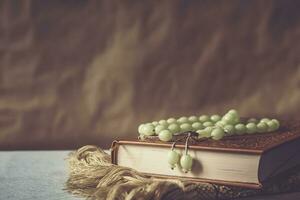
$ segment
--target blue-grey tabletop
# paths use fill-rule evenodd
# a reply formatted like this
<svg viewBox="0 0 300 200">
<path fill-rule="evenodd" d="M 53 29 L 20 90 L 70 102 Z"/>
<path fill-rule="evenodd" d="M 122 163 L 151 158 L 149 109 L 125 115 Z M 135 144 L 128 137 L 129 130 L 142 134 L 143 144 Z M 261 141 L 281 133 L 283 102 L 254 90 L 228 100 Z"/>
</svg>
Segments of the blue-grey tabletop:
<svg viewBox="0 0 300 200">
<path fill-rule="evenodd" d="M 70 151 L 0 151 L 0 200 L 29 200 L 33 199 L 54 200 L 82 200 L 82 198 L 76 197 L 66 192 L 63 188 L 68 175 L 67 170 L 67 164 L 65 159 Z M 244 198 L 243 200 L 300 200 L 300 193 L 291 193 L 289 194 L 282 194 L 278 195 Z"/>
<path fill-rule="evenodd" d="M 70 151 L 2 151 L 0 154 L 0 199 L 10 200 L 29 200 L 34 199 L 57 200 L 61 199 L 66 200 L 76 200 L 83 199 L 71 195 L 64 190 L 64 184 L 67 178 L 67 168 L 65 159 Z"/>
</svg>

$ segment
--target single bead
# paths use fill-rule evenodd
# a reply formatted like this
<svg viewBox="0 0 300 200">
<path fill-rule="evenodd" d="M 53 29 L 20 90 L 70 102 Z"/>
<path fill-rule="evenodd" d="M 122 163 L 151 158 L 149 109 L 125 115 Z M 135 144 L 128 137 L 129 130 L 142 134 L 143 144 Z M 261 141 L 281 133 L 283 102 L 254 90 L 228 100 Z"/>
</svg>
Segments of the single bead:
<svg viewBox="0 0 300 200">
<path fill-rule="evenodd" d="M 267 132 L 268 129 L 268 125 L 264 122 L 259 122 L 257 125 L 257 130 L 260 134 L 261 133 Z"/>
<path fill-rule="evenodd" d="M 142 132 L 144 135 L 151 136 L 155 134 L 155 128 L 150 122 L 149 124 L 145 124 L 142 129 Z"/>
<path fill-rule="evenodd" d="M 180 160 L 180 164 L 182 168 L 182 170 L 186 173 L 191 170 L 193 163 L 193 159 L 190 155 L 186 154 L 188 155 L 183 155 Z"/>
<path fill-rule="evenodd" d="M 229 124 L 227 125 L 225 125 L 224 128 L 225 132 L 229 135 L 233 135 L 235 133 L 235 129 L 233 125 Z"/>
<path fill-rule="evenodd" d="M 189 122 L 192 123 L 197 122 L 198 121 L 198 117 L 194 116 L 190 116 L 188 119 Z"/>
<path fill-rule="evenodd" d="M 235 130 L 236 134 L 241 135 L 245 134 L 246 132 L 246 128 L 244 124 L 238 123 L 240 124 L 235 125 Z"/>
<path fill-rule="evenodd" d="M 216 114 L 215 114 L 211 116 L 210 119 L 211 121 L 215 123 L 221 120 L 221 116 Z"/>
<path fill-rule="evenodd" d="M 268 118 L 263 118 L 259 121 L 262 122 L 268 123 L 267 122 L 271 120 Z"/>
<path fill-rule="evenodd" d="M 192 129 L 195 130 L 199 130 L 204 128 L 204 126 L 199 122 L 194 122 L 192 125 Z"/>
<path fill-rule="evenodd" d="M 211 131 L 203 130 L 197 130 L 198 136 L 198 138 L 200 138 L 207 137 L 205 138 L 211 137 Z"/>
<path fill-rule="evenodd" d="M 179 163 L 180 155 L 180 154 L 173 150 L 171 150 L 168 154 L 168 162 L 171 167 L 175 167 L 175 165 Z"/>
<path fill-rule="evenodd" d="M 178 124 L 174 123 L 172 125 L 171 123 L 168 127 L 169 130 L 173 133 L 179 133 L 180 132 L 180 128 Z"/>
<path fill-rule="evenodd" d="M 220 121 L 218 121 L 215 125 L 219 127 L 223 128 L 228 124 L 222 120 Z"/>
<path fill-rule="evenodd" d="M 167 142 L 171 140 L 172 138 L 172 133 L 168 130 L 164 130 L 160 132 L 159 135 L 159 139 L 162 141 Z"/>
<path fill-rule="evenodd" d="M 138 132 L 139 134 L 143 134 L 143 128 L 144 124 L 140 124 L 138 128 Z"/>
<path fill-rule="evenodd" d="M 270 121 L 273 121 L 276 125 L 277 126 L 276 130 L 280 127 L 280 123 L 277 119 L 273 119 Z"/>
<path fill-rule="evenodd" d="M 236 117 L 232 114 L 228 113 L 224 115 L 222 119 L 222 121 L 226 123 L 227 124 L 235 124 L 236 120 Z"/>
<path fill-rule="evenodd" d="M 211 133 L 212 139 L 217 140 L 219 140 L 223 138 L 225 133 L 224 134 L 224 130 L 221 128 L 216 128 L 214 129 L 213 129 Z"/>
<path fill-rule="evenodd" d="M 162 125 L 157 125 L 155 128 L 155 133 L 158 135 L 161 131 L 166 129 L 166 126 Z"/>
<path fill-rule="evenodd" d="M 188 118 L 186 117 L 179 117 L 181 118 L 177 119 L 177 122 L 181 124 L 186 123 L 188 123 Z"/>
<path fill-rule="evenodd" d="M 139 139 L 143 141 L 144 140 L 146 139 L 145 135 L 141 134 L 140 133 Z"/>
<path fill-rule="evenodd" d="M 212 122 L 208 121 L 207 121 L 203 123 L 204 128 L 205 127 L 209 127 L 214 125 Z"/>
<path fill-rule="evenodd" d="M 234 116 L 234 123 L 232 124 L 236 124 L 240 123 L 240 118 L 238 112 L 234 109 L 230 109 L 232 110 L 229 110 L 227 114 L 230 114 Z"/>
<path fill-rule="evenodd" d="M 206 127 L 204 130 L 208 132 L 209 132 L 210 135 L 213 129 L 213 127 Z"/>
<path fill-rule="evenodd" d="M 154 121 L 153 120 L 152 125 L 156 126 L 160 124 L 156 121 Z"/>
<path fill-rule="evenodd" d="M 167 126 L 168 124 L 166 120 L 160 120 L 159 123 L 161 125 Z"/>
<path fill-rule="evenodd" d="M 184 123 L 180 125 L 181 132 L 185 132 L 190 131 L 192 130 L 192 126 L 188 123 Z"/>
<path fill-rule="evenodd" d="M 167 118 L 167 123 L 170 124 L 176 123 L 178 121 L 174 118 L 169 118 L 168 120 Z"/>
<path fill-rule="evenodd" d="M 266 122 L 268 126 L 268 132 L 271 132 L 277 130 L 278 126 L 277 128 L 277 124 L 273 121 L 271 120 L 267 122 Z"/>
<path fill-rule="evenodd" d="M 255 123 L 251 122 L 247 124 L 246 127 L 247 130 L 245 131 L 249 134 L 251 134 L 257 132 L 257 127 Z"/>
<path fill-rule="evenodd" d="M 228 113 L 234 115 L 235 118 L 239 116 L 238 112 L 236 111 L 238 110 L 232 109 L 227 112 Z"/>
<path fill-rule="evenodd" d="M 202 123 L 209 121 L 210 121 L 210 120 L 209 116 L 205 115 L 201 115 L 199 118 L 199 121 Z"/>
</svg>

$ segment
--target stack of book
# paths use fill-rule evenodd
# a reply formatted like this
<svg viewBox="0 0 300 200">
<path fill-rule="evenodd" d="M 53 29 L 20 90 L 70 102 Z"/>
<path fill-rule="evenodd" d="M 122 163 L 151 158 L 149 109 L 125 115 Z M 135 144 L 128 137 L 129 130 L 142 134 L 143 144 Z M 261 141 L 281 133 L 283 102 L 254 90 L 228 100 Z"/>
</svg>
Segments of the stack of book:
<svg viewBox="0 0 300 200">
<path fill-rule="evenodd" d="M 191 171 L 185 173 L 178 167 L 174 169 L 170 168 L 167 162 L 167 155 L 172 146 L 172 142 L 161 142 L 155 139 L 135 140 L 124 140 L 114 141 L 112 145 L 112 162 L 118 165 L 132 168 L 136 170 L 152 176 L 164 178 L 176 178 L 189 181 L 198 182 L 203 182 L 232 187 L 240 187 L 242 192 L 243 189 L 256 189 L 258 194 L 263 193 L 269 186 L 279 184 L 285 181 L 291 184 L 285 187 L 296 188 L 292 185 L 300 182 L 295 183 L 282 179 L 287 179 L 291 172 L 299 173 L 299 170 L 294 171 L 300 166 L 300 158 L 299 154 L 300 150 L 300 123 L 296 122 L 283 122 L 278 131 L 262 134 L 258 134 L 238 135 L 227 137 L 221 140 L 213 140 L 209 139 L 197 142 L 194 142 L 189 145 L 189 154 L 195 159 Z M 184 142 L 176 144 L 176 150 L 184 155 L 185 146 Z M 277 189 L 274 193 L 282 192 Z M 270 194 L 269 188 L 267 193 Z"/>
</svg>

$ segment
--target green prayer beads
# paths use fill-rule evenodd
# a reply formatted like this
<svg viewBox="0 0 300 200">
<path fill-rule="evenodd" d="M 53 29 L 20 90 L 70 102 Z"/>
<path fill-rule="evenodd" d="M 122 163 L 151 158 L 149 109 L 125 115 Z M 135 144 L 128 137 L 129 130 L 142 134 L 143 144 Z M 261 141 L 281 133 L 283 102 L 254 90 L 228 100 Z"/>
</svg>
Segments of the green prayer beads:
<svg viewBox="0 0 300 200">
<path fill-rule="evenodd" d="M 173 136 L 192 131 L 198 134 L 198 138 L 210 138 L 214 140 L 219 140 L 227 136 L 248 134 L 265 133 L 275 131 L 280 127 L 280 123 L 277 119 L 263 118 L 259 120 L 255 118 L 251 118 L 244 120 L 240 120 L 239 114 L 236 109 L 231 109 L 226 113 L 222 116 L 217 114 L 209 115 L 200 115 L 199 117 L 194 115 L 188 117 L 184 116 L 177 118 L 173 117 L 166 119 L 168 120 L 163 119 L 149 123 L 145 123 L 138 126 L 138 131 L 141 136 L 158 136 L 159 139 L 164 142 L 168 142 L 172 140 Z"/>
</svg>

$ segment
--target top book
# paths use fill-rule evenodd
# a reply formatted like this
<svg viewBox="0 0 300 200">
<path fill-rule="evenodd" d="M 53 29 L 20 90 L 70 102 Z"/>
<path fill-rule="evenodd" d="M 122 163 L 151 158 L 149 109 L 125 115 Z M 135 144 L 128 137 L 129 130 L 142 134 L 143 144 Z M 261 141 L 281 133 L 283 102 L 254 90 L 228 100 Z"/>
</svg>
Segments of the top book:
<svg viewBox="0 0 300 200">
<path fill-rule="evenodd" d="M 300 157 L 296 155 L 300 152 L 300 123 L 295 121 L 281 122 L 280 129 L 274 132 L 259 134 L 237 135 L 225 137 L 221 140 L 215 140 L 207 139 L 199 142 L 193 141 L 189 147 L 189 151 L 191 155 L 197 162 L 193 164 L 193 170 L 187 173 L 183 173 L 179 170 L 171 170 L 167 164 L 167 155 L 171 148 L 172 142 L 161 142 L 154 137 L 143 141 L 139 140 L 128 141 L 124 140 L 113 142 L 112 163 L 133 168 L 139 171 L 156 176 L 168 177 L 172 176 L 192 179 L 196 181 L 202 181 L 233 185 L 246 186 L 257 188 L 261 187 L 265 181 L 267 181 L 279 174 L 299 164 L 300 164 Z M 185 145 L 181 143 L 175 146 L 181 154 L 183 154 Z"/>
</svg>

